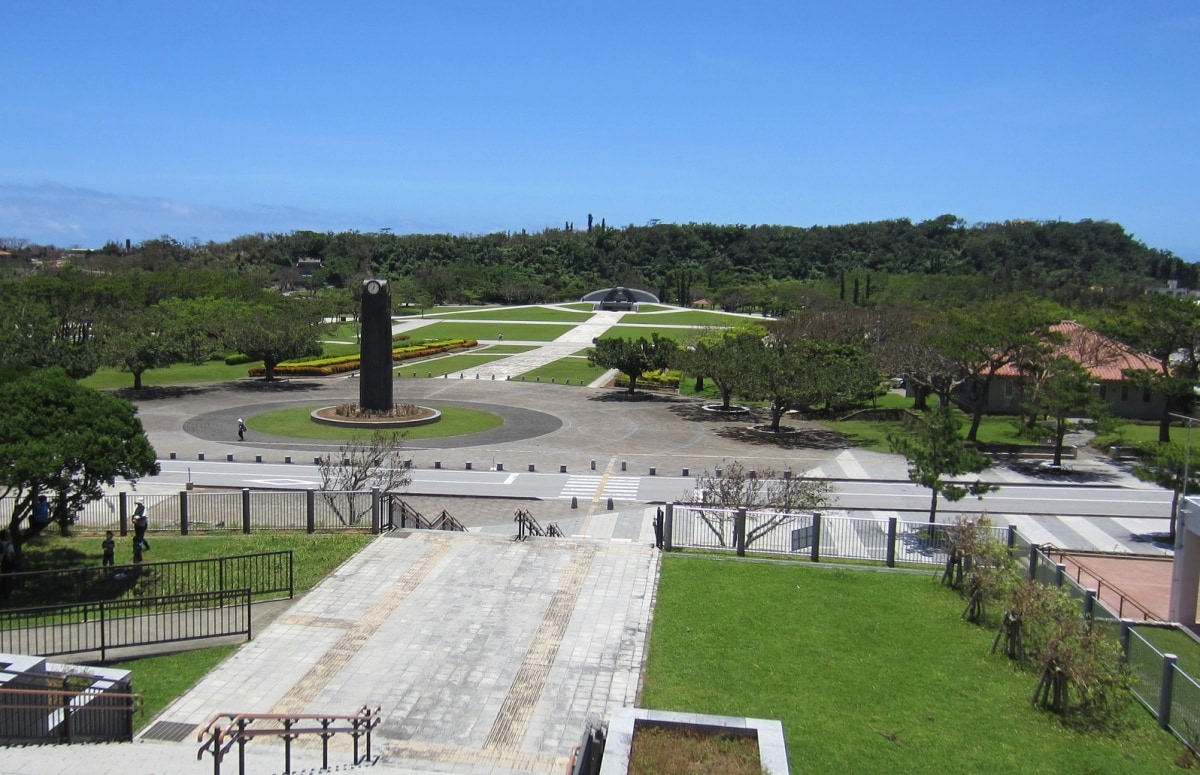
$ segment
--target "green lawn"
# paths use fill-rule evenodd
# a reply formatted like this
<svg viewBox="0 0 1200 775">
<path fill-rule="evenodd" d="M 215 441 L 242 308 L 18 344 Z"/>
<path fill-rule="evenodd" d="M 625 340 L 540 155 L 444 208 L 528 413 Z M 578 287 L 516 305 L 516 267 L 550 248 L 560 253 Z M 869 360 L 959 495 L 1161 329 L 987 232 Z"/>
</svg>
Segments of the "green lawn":
<svg viewBox="0 0 1200 775">
<path fill-rule="evenodd" d="M 1200 679 L 1200 645 L 1192 637 L 1176 629 L 1142 626 L 1133 629 L 1163 653 L 1174 653 L 1178 658 L 1178 666 L 1194 678 Z"/>
<path fill-rule="evenodd" d="M 327 440 L 333 441 L 369 437 L 371 432 L 367 430 L 354 430 L 312 422 L 309 414 L 319 406 L 310 406 L 277 410 L 247 417 L 246 424 L 251 431 L 287 438 L 297 438 Z M 414 439 L 437 438 L 482 432 L 499 426 L 504 422 L 500 416 L 485 412 L 454 407 L 442 407 L 442 418 L 437 423 L 406 428 L 403 432 L 405 438 Z"/>
<path fill-rule="evenodd" d="M 542 382 L 548 382 L 552 379 L 559 383 L 564 383 L 569 379 L 572 385 L 581 384 L 588 384 L 603 374 L 607 370 L 589 365 L 586 357 L 570 356 L 530 371 L 522 375 L 527 381 L 536 381 L 539 377 Z"/>
<path fill-rule="evenodd" d="M 135 731 L 144 728 L 155 716 L 236 650 L 237 646 L 227 645 L 186 651 L 163 655 L 113 662 L 106 666 L 131 671 L 132 691 L 143 696 L 143 712 L 134 719 Z"/>
<path fill-rule="evenodd" d="M 412 331 L 413 340 L 432 339 L 470 338 L 480 340 L 496 340 L 501 333 L 509 341 L 552 341 L 572 329 L 573 325 L 522 323 L 506 323 L 502 326 L 492 323 L 456 322 L 443 321 Z"/>
<path fill-rule="evenodd" d="M 447 356 L 408 361 L 395 365 L 394 374 L 398 377 L 411 377 L 414 372 L 420 377 L 428 377 L 431 373 L 435 378 L 447 373 L 457 372 L 506 358 L 510 354 L 488 348 L 480 351 L 462 352 Z"/>
<path fill-rule="evenodd" d="M 221 361 L 211 361 L 200 365 L 180 364 L 164 369 L 153 369 L 144 373 L 142 382 L 145 387 L 166 385 L 191 384 L 226 381 L 247 378 L 249 368 L 262 365 L 261 361 L 230 366 Z M 114 368 L 104 368 L 80 381 L 81 385 L 101 390 L 129 388 L 133 387 L 133 378 L 130 373 L 120 371 Z"/>
<path fill-rule="evenodd" d="M 345 532 L 309 534 L 305 533 L 257 531 L 248 535 L 225 533 L 187 536 L 148 534 L 152 548 L 145 556 L 147 562 L 154 562 L 210 558 L 290 550 L 294 553 L 294 584 L 297 593 L 308 590 L 332 570 L 369 543 L 372 537 L 368 534 Z M 23 570 L 30 571 L 87 565 L 100 565 L 102 557 L 101 536 L 93 534 L 76 535 L 69 537 L 43 534 L 22 545 Z M 118 548 L 118 561 L 126 548 L 123 539 Z"/>
<path fill-rule="evenodd" d="M 767 318 L 755 318 L 727 313 L 698 310 L 627 313 L 621 317 L 621 323 L 661 325 L 682 325 L 704 327 L 718 327 L 731 326 L 749 322 L 762 324 L 767 322 Z"/>
<path fill-rule="evenodd" d="M 793 770 L 806 772 L 989 773 L 1155 773 L 1171 771 L 1182 746 L 1159 728 L 1139 704 L 1128 705 L 1123 730 L 1085 735 L 1064 727 L 1057 718 L 1032 708 L 1029 703 L 1037 678 L 989 652 L 994 632 L 961 622 L 962 600 L 925 574 L 892 574 L 666 556 L 663 563 L 649 648 L 642 705 L 649 708 L 782 719 Z"/>
<path fill-rule="evenodd" d="M 494 320 L 540 322 L 571 322 L 576 323 L 586 321 L 593 315 L 589 312 L 575 311 L 551 307 L 537 306 L 527 307 L 497 307 L 468 310 L 447 314 L 446 318 L 473 318 L 490 321 Z"/>
<path fill-rule="evenodd" d="M 688 329 L 668 328 L 659 328 L 650 325 L 638 326 L 616 325 L 604 332 L 600 338 L 614 338 L 637 339 L 642 338 L 650 340 L 652 333 L 657 333 L 660 337 L 670 339 L 677 339 L 686 333 Z"/>
<path fill-rule="evenodd" d="M 448 305 L 428 308 L 423 311 L 413 308 L 403 308 L 393 309 L 393 317 L 401 316 L 408 317 L 419 315 L 423 317 L 439 317 L 447 315 L 453 315 L 460 312 L 481 312 L 492 309 L 500 309 L 499 306 Z"/>
</svg>

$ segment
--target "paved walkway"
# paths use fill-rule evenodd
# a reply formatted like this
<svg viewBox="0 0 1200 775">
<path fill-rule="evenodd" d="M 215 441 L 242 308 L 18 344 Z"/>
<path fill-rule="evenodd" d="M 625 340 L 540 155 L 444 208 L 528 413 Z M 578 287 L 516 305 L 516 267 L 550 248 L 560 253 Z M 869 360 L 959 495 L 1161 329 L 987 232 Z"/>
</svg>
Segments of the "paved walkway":
<svg viewBox="0 0 1200 775">
<path fill-rule="evenodd" d="M 447 379 L 485 379 L 508 380 L 572 355 L 592 346 L 593 341 L 619 322 L 624 312 L 601 311 L 595 313 L 586 321 L 579 324 L 550 343 L 520 342 L 536 345 L 533 349 L 458 372 L 448 373 Z M 597 381 L 603 384 L 610 380 L 610 376 L 606 374 Z"/>
<path fill-rule="evenodd" d="M 372 743 L 382 760 L 373 771 L 561 775 L 588 722 L 605 719 L 614 709 L 636 705 L 660 557 L 653 547 L 652 508 L 590 515 L 571 526 L 576 537 L 512 542 L 512 526 L 494 528 L 497 535 L 424 531 L 383 536 L 354 557 L 160 715 L 135 744 L 68 748 L 40 747 L 5 750 L 0 772 L 212 772 L 212 760 L 197 762 L 194 727 L 218 712 L 353 712 L 362 705 L 381 706 L 383 721 Z M 283 748 L 257 740 L 247 747 L 254 773 L 282 771 Z M 320 750 L 299 742 L 293 752 L 293 769 L 318 768 Z M 334 738 L 331 764 L 349 761 L 348 742 Z"/>
</svg>

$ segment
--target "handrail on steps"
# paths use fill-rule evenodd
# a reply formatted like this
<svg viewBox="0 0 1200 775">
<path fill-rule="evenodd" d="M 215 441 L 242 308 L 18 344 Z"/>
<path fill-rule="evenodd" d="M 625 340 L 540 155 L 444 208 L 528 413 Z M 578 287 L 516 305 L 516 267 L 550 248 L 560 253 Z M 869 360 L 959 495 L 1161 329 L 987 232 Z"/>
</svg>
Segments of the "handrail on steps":
<svg viewBox="0 0 1200 775">
<path fill-rule="evenodd" d="M 365 705 L 353 714 L 216 713 L 198 729 L 197 740 L 203 742 L 197 753 L 197 760 L 202 760 L 205 753 L 211 753 L 214 761 L 214 775 L 220 775 L 220 767 L 225 755 L 237 744 L 240 775 L 246 775 L 244 749 L 247 742 L 257 737 L 278 737 L 284 739 L 285 757 L 284 773 L 291 773 L 291 741 L 301 735 L 319 735 L 322 740 L 322 770 L 328 770 L 328 741 L 334 734 L 347 733 L 353 737 L 353 766 L 371 760 L 371 731 L 381 723 L 381 710 L 378 706 L 373 710 Z M 255 723 L 281 722 L 282 727 L 250 727 Z M 359 737 L 365 737 L 365 756 L 359 757 Z M 296 726 L 297 722 L 316 721 L 321 726 Z M 346 722 L 339 726 L 335 722 Z"/>
</svg>

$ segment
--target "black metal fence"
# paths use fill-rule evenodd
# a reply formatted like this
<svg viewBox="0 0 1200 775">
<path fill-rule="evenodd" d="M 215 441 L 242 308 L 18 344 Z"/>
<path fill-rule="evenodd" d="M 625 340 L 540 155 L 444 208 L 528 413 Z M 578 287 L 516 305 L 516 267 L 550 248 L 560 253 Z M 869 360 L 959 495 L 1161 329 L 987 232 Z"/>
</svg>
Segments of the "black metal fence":
<svg viewBox="0 0 1200 775">
<path fill-rule="evenodd" d="M 294 558 L 291 550 L 204 559 L 158 562 L 102 567 L 91 566 L 17 573 L 11 576 L 12 594 L 0 602 L 0 609 L 27 608 L 52 603 L 56 605 L 89 603 L 129 597 L 140 597 L 248 589 L 255 602 L 294 597 Z"/>
<path fill-rule="evenodd" d="M 377 533 L 381 528 L 381 497 L 386 494 L 375 491 L 253 490 L 252 489 L 209 492 L 185 490 L 170 494 L 133 494 L 126 492 L 105 496 L 88 504 L 73 515 L 73 527 L 78 530 L 101 532 L 109 529 L 123 536 L 129 532 L 135 500 L 142 500 L 146 507 L 149 532 L 171 532 L 183 534 L 220 531 L 249 533 L 254 530 L 303 531 L 370 530 Z M 0 499 L 0 514 L 12 512 L 15 502 L 11 497 Z"/>
<path fill-rule="evenodd" d="M 879 561 L 891 567 L 897 564 L 945 565 L 951 524 L 902 521 L 896 517 L 881 518 L 862 518 L 833 513 L 791 513 L 756 511 L 675 504 L 668 504 L 664 518 L 667 548 L 695 548 L 744 553 L 781 554 L 804 557 L 814 561 L 829 559 Z M 1016 539 L 1015 528 L 993 527 L 991 531 L 997 540 L 1012 546 Z"/>
<path fill-rule="evenodd" d="M 98 652 L 102 661 L 108 659 L 108 652 L 115 649 L 245 634 L 248 641 L 251 636 L 251 592 L 247 589 L 180 594 L 0 611 L 0 652 L 46 656 Z"/>
</svg>

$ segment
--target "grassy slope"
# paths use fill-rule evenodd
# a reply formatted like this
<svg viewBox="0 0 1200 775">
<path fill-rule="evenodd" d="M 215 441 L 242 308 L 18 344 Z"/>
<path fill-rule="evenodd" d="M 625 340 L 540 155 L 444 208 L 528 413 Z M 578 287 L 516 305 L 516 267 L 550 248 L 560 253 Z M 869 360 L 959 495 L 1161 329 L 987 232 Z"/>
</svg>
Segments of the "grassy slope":
<svg viewBox="0 0 1200 775">
<path fill-rule="evenodd" d="M 782 719 L 793 766 L 812 772 L 1150 773 L 1167 771 L 1180 747 L 1138 706 L 1129 706 L 1126 728 L 1115 734 L 1078 734 L 1028 704 L 1037 678 L 988 653 L 994 633 L 961 622 L 962 601 L 925 575 L 899 575 L 667 557 L 664 562 L 650 644 L 643 700 L 644 707 Z"/>
</svg>

